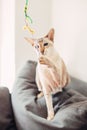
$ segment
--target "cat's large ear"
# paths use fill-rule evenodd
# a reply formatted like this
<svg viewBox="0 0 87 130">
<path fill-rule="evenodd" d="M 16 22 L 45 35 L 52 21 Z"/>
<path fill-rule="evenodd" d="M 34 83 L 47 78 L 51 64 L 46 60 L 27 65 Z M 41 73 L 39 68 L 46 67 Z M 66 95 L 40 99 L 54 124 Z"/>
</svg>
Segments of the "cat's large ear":
<svg viewBox="0 0 87 130">
<path fill-rule="evenodd" d="M 46 37 L 53 42 L 54 40 L 54 29 L 52 29 L 54 28 L 50 29 L 49 33 L 44 37 Z"/>
<path fill-rule="evenodd" d="M 34 39 L 26 37 L 23 38 L 28 42 L 33 46 L 34 46 Z"/>
</svg>

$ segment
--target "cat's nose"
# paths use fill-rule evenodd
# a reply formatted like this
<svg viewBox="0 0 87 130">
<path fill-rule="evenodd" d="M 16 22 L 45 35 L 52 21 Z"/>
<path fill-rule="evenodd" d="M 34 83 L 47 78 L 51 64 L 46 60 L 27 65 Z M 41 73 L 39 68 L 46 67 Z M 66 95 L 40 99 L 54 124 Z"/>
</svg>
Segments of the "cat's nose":
<svg viewBox="0 0 87 130">
<path fill-rule="evenodd" d="M 44 54 L 44 49 L 40 48 L 40 53 L 43 54 Z"/>
<path fill-rule="evenodd" d="M 44 54 L 44 50 L 40 52 L 42 53 L 40 54 Z"/>
<path fill-rule="evenodd" d="M 39 50 L 41 54 L 44 54 L 44 48 L 40 46 Z"/>
</svg>

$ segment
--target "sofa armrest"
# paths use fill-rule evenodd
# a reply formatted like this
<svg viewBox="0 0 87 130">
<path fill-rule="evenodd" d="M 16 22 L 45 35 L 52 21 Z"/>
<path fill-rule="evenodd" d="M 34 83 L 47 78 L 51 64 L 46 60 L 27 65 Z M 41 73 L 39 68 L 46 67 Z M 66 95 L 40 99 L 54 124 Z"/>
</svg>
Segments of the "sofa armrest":
<svg viewBox="0 0 87 130">
<path fill-rule="evenodd" d="M 0 130 L 9 130 L 7 129 L 12 130 L 16 130 L 14 121 L 13 116 L 13 114 L 11 104 L 11 98 L 8 88 L 4 87 L 0 87 Z"/>
</svg>

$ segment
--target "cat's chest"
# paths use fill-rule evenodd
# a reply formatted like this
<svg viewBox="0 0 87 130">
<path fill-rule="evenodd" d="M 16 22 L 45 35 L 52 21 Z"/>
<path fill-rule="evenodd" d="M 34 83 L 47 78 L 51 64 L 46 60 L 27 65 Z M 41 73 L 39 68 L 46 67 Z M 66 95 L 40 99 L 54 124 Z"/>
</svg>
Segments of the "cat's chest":
<svg viewBox="0 0 87 130">
<path fill-rule="evenodd" d="M 38 64 L 37 69 L 38 73 L 43 73 L 43 74 L 47 72 L 50 72 L 52 70 L 48 68 L 47 65 L 42 65 Z"/>
<path fill-rule="evenodd" d="M 38 65 L 37 67 L 37 71 L 39 75 L 40 76 L 45 78 L 46 76 L 46 78 L 53 74 L 54 74 L 53 69 L 48 67 L 47 65 Z"/>
<path fill-rule="evenodd" d="M 55 71 L 51 68 L 50 68 L 45 65 L 39 65 L 41 66 L 37 66 L 37 71 L 39 78 L 40 82 L 42 83 L 42 82 L 46 84 L 46 86 L 51 86 L 49 87 L 54 86 L 58 86 L 59 85 L 58 80 L 59 82 L 59 75 L 55 72 L 57 71 Z"/>
</svg>

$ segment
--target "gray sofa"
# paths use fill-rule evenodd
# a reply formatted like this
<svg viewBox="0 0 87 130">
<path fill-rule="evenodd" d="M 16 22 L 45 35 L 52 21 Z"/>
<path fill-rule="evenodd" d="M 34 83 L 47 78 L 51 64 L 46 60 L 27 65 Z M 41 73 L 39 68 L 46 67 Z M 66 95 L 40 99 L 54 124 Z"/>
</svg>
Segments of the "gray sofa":
<svg viewBox="0 0 87 130">
<path fill-rule="evenodd" d="M 36 67 L 37 63 L 34 61 L 27 61 L 25 64 L 18 73 L 14 84 L 12 93 L 10 94 L 7 88 L 5 87 L 1 87 L 0 90 L 0 130 L 87 130 L 87 83 L 73 77 L 71 77 L 71 83 L 64 89 L 62 93 L 61 92 L 54 95 L 53 96 L 53 104 L 55 113 L 55 117 L 54 118 L 52 121 L 47 121 L 46 119 L 47 115 L 47 111 L 45 101 L 43 96 L 41 99 L 36 100 L 36 96 L 38 92 L 37 87 L 35 81 Z"/>
<path fill-rule="evenodd" d="M 9 92 L 8 88 L 4 87 L 0 87 L 0 130 L 17 130 L 16 127 L 14 119 L 14 117 L 12 109 L 11 100 L 11 96 Z"/>
</svg>

